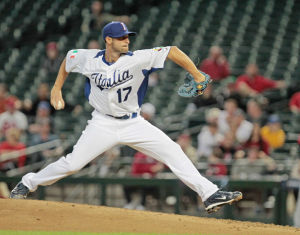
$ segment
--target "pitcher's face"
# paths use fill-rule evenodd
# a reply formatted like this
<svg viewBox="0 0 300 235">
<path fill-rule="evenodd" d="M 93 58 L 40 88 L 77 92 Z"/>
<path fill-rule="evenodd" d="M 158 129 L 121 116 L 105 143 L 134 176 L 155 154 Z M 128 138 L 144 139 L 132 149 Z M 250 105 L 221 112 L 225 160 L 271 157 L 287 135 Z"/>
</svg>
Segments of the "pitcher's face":
<svg viewBox="0 0 300 235">
<path fill-rule="evenodd" d="M 112 38 L 112 49 L 115 51 L 120 53 L 121 54 L 127 53 L 129 49 L 130 40 L 129 39 L 128 35 L 125 35 L 125 36 L 118 38 Z"/>
</svg>

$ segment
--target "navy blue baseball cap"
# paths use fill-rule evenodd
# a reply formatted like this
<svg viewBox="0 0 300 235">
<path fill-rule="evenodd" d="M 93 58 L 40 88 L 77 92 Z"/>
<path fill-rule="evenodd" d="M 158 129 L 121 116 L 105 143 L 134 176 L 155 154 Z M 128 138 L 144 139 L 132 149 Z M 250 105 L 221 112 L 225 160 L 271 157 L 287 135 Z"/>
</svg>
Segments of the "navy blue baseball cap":
<svg viewBox="0 0 300 235">
<path fill-rule="evenodd" d="M 273 114 L 269 116 L 268 121 L 270 123 L 280 123 L 280 119 L 278 115 L 274 114 Z"/>
<path fill-rule="evenodd" d="M 103 40 L 105 41 L 105 38 L 108 36 L 113 38 L 117 38 L 122 37 L 126 35 L 132 36 L 137 34 L 137 33 L 128 31 L 128 29 L 126 25 L 122 22 L 116 21 L 114 21 L 105 25 L 102 31 Z"/>
</svg>

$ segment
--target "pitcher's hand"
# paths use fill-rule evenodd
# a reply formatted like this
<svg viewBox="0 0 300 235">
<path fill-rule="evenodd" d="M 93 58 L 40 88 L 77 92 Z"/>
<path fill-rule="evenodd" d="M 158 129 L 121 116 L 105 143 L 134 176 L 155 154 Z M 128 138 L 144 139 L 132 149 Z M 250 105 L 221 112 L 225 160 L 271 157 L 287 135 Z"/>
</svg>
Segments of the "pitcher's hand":
<svg viewBox="0 0 300 235">
<path fill-rule="evenodd" d="M 51 105 L 57 110 L 59 110 L 64 109 L 65 105 L 65 103 L 62 97 L 62 94 L 61 89 L 59 89 L 54 86 L 51 91 Z"/>
</svg>

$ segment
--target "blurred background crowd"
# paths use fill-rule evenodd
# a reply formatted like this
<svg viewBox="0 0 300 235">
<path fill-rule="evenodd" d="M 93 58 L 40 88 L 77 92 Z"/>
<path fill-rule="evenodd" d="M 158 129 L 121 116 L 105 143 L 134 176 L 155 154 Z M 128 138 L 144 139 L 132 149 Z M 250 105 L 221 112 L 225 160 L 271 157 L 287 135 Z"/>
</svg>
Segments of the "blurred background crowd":
<svg viewBox="0 0 300 235">
<path fill-rule="evenodd" d="M 213 80 L 203 95 L 192 99 L 179 98 L 175 91 L 186 73 L 176 65 L 166 62 L 164 71 L 150 74 L 146 102 L 141 108 L 141 116 L 164 131 L 177 142 L 202 174 L 220 179 L 259 179 L 265 176 L 287 175 L 292 178 L 300 178 L 299 146 L 300 142 L 300 70 L 296 67 L 299 63 L 300 31 L 300 2 L 293 0 L 282 1 L 276 0 L 254 0 L 242 1 L 238 0 L 214 1 L 203 0 L 183 1 L 136 1 L 132 0 L 98 1 L 61 1 L 3 0 L 0 4 L 0 62 L 0 175 L 18 176 L 30 171 L 36 171 L 71 150 L 90 116 L 91 108 L 84 97 L 84 78 L 71 73 L 63 89 L 66 106 L 64 111 L 55 111 L 50 104 L 49 94 L 64 56 L 68 50 L 76 48 L 103 49 L 105 44 L 101 39 L 101 29 L 106 23 L 117 20 L 126 23 L 131 30 L 138 33 L 137 37 L 130 38 L 132 50 L 172 45 L 176 45 L 190 56 L 201 70 L 210 75 Z M 100 177 L 123 176 L 154 178 L 170 174 L 166 166 L 143 154 L 125 146 L 116 146 L 86 166 L 80 174 Z M 148 195 L 158 198 L 156 189 L 125 186 L 122 192 L 125 198 L 124 207 L 132 209 L 145 209 Z M 244 195 L 258 204 L 254 208 L 257 213 L 265 207 L 271 208 L 275 198 L 270 190 L 262 205 L 262 196 L 258 193 Z M 11 186 L 0 182 L 0 197 L 7 197 Z M 137 203 L 134 196 L 138 192 L 142 196 Z M 298 192 L 291 192 L 291 198 L 297 199 Z"/>
</svg>

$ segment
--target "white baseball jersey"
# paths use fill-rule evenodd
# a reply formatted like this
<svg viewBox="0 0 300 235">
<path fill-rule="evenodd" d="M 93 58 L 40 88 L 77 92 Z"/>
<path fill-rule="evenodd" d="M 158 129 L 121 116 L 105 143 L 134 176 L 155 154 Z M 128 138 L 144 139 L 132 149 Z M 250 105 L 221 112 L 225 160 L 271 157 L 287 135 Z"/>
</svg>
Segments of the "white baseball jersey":
<svg viewBox="0 0 300 235">
<path fill-rule="evenodd" d="M 148 77 L 151 72 L 164 67 L 164 62 L 169 52 L 170 47 L 158 47 L 152 49 L 138 50 L 133 52 L 129 52 L 123 55 L 114 63 L 110 63 L 105 60 L 105 50 L 89 49 L 81 49 L 71 50 L 67 53 L 66 62 L 66 72 L 75 72 L 83 74 L 87 79 L 85 89 L 85 94 L 90 103 L 95 109 L 101 113 L 119 117 L 131 113 L 139 113 L 148 85 Z"/>
</svg>

